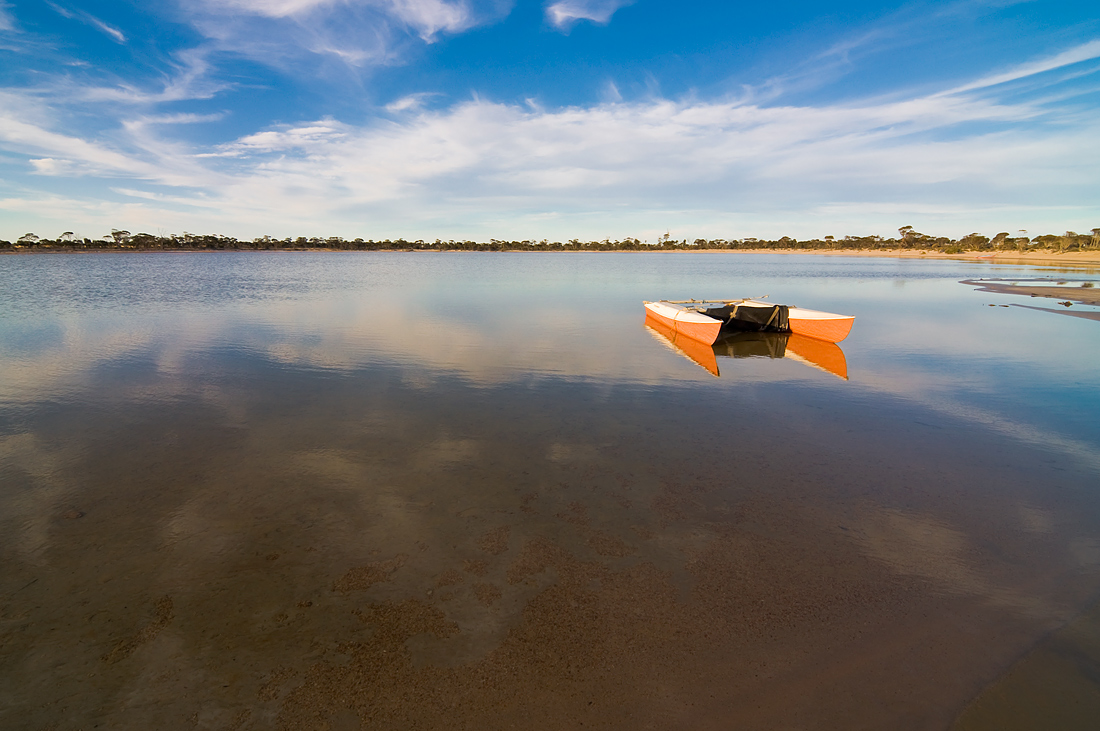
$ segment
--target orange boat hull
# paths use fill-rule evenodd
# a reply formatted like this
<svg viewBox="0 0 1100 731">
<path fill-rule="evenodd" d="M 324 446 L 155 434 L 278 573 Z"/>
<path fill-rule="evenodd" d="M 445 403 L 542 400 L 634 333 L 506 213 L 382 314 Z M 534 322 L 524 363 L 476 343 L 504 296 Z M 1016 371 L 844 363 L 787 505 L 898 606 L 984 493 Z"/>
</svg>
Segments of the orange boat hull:
<svg viewBox="0 0 1100 731">
<path fill-rule="evenodd" d="M 854 321 L 854 317 L 840 317 L 824 319 L 804 319 L 797 316 L 797 311 L 792 309 L 789 315 L 788 322 L 791 332 L 824 341 L 836 343 L 845 339 L 850 332 Z"/>
<path fill-rule="evenodd" d="M 651 318 L 678 333 L 699 341 L 707 345 L 713 344 L 719 335 L 722 325 L 721 321 L 716 320 L 706 323 L 687 322 L 669 317 L 647 308 L 647 318 Z"/>
</svg>

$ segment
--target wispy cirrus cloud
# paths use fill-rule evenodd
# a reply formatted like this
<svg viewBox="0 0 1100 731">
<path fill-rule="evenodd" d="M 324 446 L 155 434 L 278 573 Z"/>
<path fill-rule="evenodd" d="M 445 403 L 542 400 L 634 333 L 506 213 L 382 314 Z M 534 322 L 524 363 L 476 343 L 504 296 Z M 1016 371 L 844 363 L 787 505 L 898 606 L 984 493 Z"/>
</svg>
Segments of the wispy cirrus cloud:
<svg viewBox="0 0 1100 731">
<path fill-rule="evenodd" d="M 129 115 L 112 138 L 96 141 L 60 131 L 46 101 L 15 96 L 2 106 L 23 111 L 0 114 L 0 147 L 25 158 L 39 175 L 84 175 L 110 181 L 142 181 L 160 187 L 143 191 L 141 182 L 110 186 L 131 201 L 102 208 L 124 218 L 95 220 L 97 225 L 201 229 L 239 235 L 313 233 L 320 219 L 336 234 L 372 236 L 534 235 L 638 235 L 689 219 L 697 233 L 730 236 L 772 213 L 771 229 L 812 234 L 835 220 L 860 221 L 859 229 L 909 210 L 917 227 L 939 210 L 941 221 L 971 218 L 966 227 L 980 227 L 980 216 L 1003 218 L 1009 208 L 1019 229 L 1057 207 L 1057 215 L 1100 215 L 1090 191 L 1100 186 L 1100 121 L 1082 113 L 1067 127 L 1067 103 L 997 99 L 979 79 L 966 84 L 847 103 L 765 104 L 745 100 L 651 99 L 549 109 L 531 105 L 475 100 L 440 109 L 424 109 L 416 95 L 393 106 L 394 117 L 353 124 L 330 118 L 263 128 L 219 145 L 183 144 L 163 136 L 165 126 L 216 121 L 215 115 Z M 1086 45 L 1023 64 L 995 76 L 1044 82 L 1046 72 L 1074 64 L 1094 46 Z M 74 217 L 99 208 L 74 201 Z M 765 235 L 770 229 L 759 227 L 739 234 Z"/>
<path fill-rule="evenodd" d="M 66 18 L 76 20 L 96 28 L 107 35 L 120 44 L 126 43 L 126 36 L 121 30 L 103 21 L 97 17 L 83 10 L 71 10 L 60 5 L 47 0 L 47 5 L 59 14 Z"/>
<path fill-rule="evenodd" d="M 6 3 L 0 1 L 0 31 L 13 31 L 16 27 L 14 18 L 8 9 L 10 6 Z"/>
<path fill-rule="evenodd" d="M 502 6 L 494 0 L 205 0 L 181 5 L 183 16 L 221 52 L 250 58 L 266 65 L 292 72 L 303 68 L 303 60 L 311 56 L 335 58 L 352 68 L 366 68 L 400 63 L 411 40 L 432 44 L 443 34 L 455 34 L 502 17 Z"/>
<path fill-rule="evenodd" d="M 381 15 L 395 19 L 414 29 L 424 40 L 429 40 L 442 31 L 456 32 L 466 29 L 474 20 L 474 10 L 465 1 L 451 2 L 444 0 L 222 0 L 218 2 L 208 0 L 204 4 L 210 12 L 218 14 L 226 9 L 240 13 L 275 18 L 295 18 L 301 20 L 313 14 L 334 14 L 346 9 L 374 9 Z"/>
<path fill-rule="evenodd" d="M 1005 71 L 980 78 L 949 90 L 943 93 L 959 93 L 993 87 L 1044 73 L 1094 59 L 1100 58 L 1100 39 L 1098 39 L 1066 50 L 1058 54 L 1011 68 Z"/>
<path fill-rule="evenodd" d="M 131 107 L 138 106 L 148 107 L 164 103 L 208 99 L 229 88 L 229 84 L 211 79 L 212 65 L 209 59 L 210 49 L 200 47 L 177 52 L 168 64 L 170 70 L 154 81 L 141 85 L 127 82 L 110 85 L 106 83 L 93 83 L 77 84 L 67 79 L 59 80 L 50 85 L 38 89 L 38 94 L 61 98 L 67 98 L 95 104 L 123 104 Z"/>
<path fill-rule="evenodd" d="M 396 100 L 385 106 L 386 111 L 393 113 L 399 113 L 420 110 L 428 100 L 434 97 L 441 96 L 437 93 L 432 93 L 422 92 L 405 96 Z"/>
<path fill-rule="evenodd" d="M 607 24 L 617 10 L 633 3 L 634 0 L 556 0 L 545 7 L 545 14 L 549 23 L 560 30 L 566 31 L 579 21 L 586 20 L 599 24 Z"/>
</svg>

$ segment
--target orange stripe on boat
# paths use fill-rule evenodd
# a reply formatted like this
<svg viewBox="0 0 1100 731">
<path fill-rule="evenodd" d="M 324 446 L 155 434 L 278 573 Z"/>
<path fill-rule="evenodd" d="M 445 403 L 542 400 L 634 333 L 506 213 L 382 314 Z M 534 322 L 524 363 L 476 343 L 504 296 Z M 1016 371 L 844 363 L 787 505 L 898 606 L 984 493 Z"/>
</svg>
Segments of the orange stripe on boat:
<svg viewBox="0 0 1100 731">
<path fill-rule="evenodd" d="M 790 308 L 788 318 L 789 327 L 793 333 L 834 343 L 844 340 L 850 332 L 855 318 L 850 316 L 833 315 L 829 317 L 820 317 L 829 313 L 819 313 L 813 312 L 814 317 L 800 317 L 797 308 Z"/>
<path fill-rule="evenodd" d="M 712 344 L 717 338 L 721 328 L 721 322 L 716 320 L 713 324 L 707 323 L 703 323 L 685 322 L 677 320 L 675 324 L 677 332 L 686 336 L 694 339 L 706 345 Z"/>
</svg>

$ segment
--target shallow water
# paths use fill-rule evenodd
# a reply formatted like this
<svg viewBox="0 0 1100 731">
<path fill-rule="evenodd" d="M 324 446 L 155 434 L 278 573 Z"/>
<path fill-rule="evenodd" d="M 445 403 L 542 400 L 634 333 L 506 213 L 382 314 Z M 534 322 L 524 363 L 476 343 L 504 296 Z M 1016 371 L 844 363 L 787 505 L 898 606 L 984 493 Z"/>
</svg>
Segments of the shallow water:
<svg viewBox="0 0 1100 731">
<path fill-rule="evenodd" d="M 1057 277 L 1096 282 L 1100 273 L 959 262 L 723 254 L 219 254 L 5 256 L 0 261 L 0 721 L 5 728 L 589 728 L 944 728 L 1050 634 L 1089 611 L 1100 592 L 1100 322 L 1039 309 L 1031 298 L 978 292 L 960 279 Z M 719 379 L 645 328 L 641 300 L 765 295 L 778 302 L 856 315 L 855 329 L 842 346 L 848 381 L 791 357 L 718 357 Z"/>
</svg>

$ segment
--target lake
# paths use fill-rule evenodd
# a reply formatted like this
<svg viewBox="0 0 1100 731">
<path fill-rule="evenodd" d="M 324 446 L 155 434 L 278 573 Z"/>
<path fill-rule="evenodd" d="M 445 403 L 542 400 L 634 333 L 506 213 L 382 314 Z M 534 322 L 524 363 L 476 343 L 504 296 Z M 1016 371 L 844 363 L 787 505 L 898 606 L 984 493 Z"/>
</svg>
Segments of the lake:
<svg viewBox="0 0 1100 731">
<path fill-rule="evenodd" d="M 658 728 L 1024 728 L 1031 717 L 1087 729 L 1100 705 L 1100 324 L 1080 315 L 1099 308 L 979 291 L 963 278 L 1100 279 L 1100 272 L 951 261 L 720 253 L 211 253 L 0 256 L 0 726 L 14 729 L 145 728 Z M 789 343 L 771 341 L 701 356 L 646 327 L 642 300 L 766 296 L 772 301 L 855 315 L 853 332 L 840 346 L 843 369 Z"/>
</svg>

